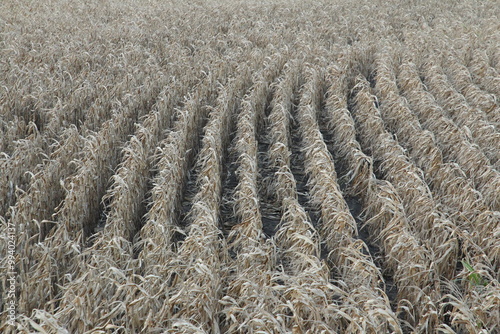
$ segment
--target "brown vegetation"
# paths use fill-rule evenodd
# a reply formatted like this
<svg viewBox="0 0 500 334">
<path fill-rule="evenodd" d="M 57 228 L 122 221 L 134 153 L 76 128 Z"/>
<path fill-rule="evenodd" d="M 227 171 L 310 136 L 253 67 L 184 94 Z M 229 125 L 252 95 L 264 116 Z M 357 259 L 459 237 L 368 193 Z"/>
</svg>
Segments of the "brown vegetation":
<svg viewBox="0 0 500 334">
<path fill-rule="evenodd" d="M 444 333 L 496 333 L 500 331 L 500 27 L 500 9 L 492 2 L 326 0 L 204 1 L 49 1 L 7 0 L 0 3 L 0 296 L 0 331 L 4 333 Z M 15 301 L 15 320 L 11 322 L 10 300 Z"/>
</svg>

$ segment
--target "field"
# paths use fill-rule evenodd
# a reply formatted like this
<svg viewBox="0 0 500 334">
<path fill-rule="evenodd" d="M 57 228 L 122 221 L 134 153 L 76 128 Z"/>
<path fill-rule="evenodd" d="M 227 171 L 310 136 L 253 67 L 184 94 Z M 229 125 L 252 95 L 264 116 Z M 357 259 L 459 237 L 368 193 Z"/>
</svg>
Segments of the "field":
<svg viewBox="0 0 500 334">
<path fill-rule="evenodd" d="M 0 333 L 443 333 L 500 333 L 500 8 L 495 1 L 343 0 L 180 1 L 174 0 L 4 0 L 0 5 Z"/>
</svg>

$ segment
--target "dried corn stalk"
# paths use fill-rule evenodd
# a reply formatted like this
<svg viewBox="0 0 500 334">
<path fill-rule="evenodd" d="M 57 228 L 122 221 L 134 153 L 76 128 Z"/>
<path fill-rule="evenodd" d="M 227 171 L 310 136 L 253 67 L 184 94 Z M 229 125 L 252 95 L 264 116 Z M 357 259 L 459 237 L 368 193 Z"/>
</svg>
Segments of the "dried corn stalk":
<svg viewBox="0 0 500 334">
<path fill-rule="evenodd" d="M 249 93 L 242 101 L 236 124 L 235 149 L 238 155 L 238 167 L 237 171 L 238 183 L 235 194 L 235 210 L 239 223 L 232 229 L 228 238 L 230 242 L 229 248 L 237 254 L 235 261 L 230 267 L 234 277 L 230 278 L 227 294 L 222 298 L 221 303 L 225 306 L 222 311 L 226 318 L 227 331 L 236 333 L 265 331 L 270 332 L 285 332 L 285 325 L 272 312 L 280 302 L 278 295 L 273 289 L 276 261 L 275 246 L 270 242 L 265 242 L 263 233 L 258 194 L 257 139 L 257 128 L 262 121 L 270 92 L 270 84 L 278 74 L 286 60 L 285 55 L 277 54 L 270 59 L 262 70 L 254 76 L 254 83 Z"/>
<path fill-rule="evenodd" d="M 413 231 L 423 240 L 427 243 L 429 249 L 434 249 L 435 258 L 433 259 L 437 275 L 443 275 L 449 278 L 454 273 L 447 264 L 456 262 L 458 245 L 455 233 L 456 226 L 440 212 L 428 187 L 422 178 L 423 172 L 408 159 L 405 152 L 385 129 L 379 111 L 375 106 L 375 101 L 369 90 L 369 85 L 366 80 L 360 78 L 356 88 L 354 117 L 358 126 L 362 145 L 372 152 L 375 159 L 378 163 L 380 172 L 394 185 L 399 196 L 402 200 L 406 212 L 409 216 Z"/>
<path fill-rule="evenodd" d="M 362 248 L 367 246 L 362 242 L 353 238 L 357 235 L 356 223 L 350 212 L 337 183 L 335 168 L 318 126 L 317 121 L 322 93 L 319 88 L 323 79 L 317 71 L 309 68 L 298 109 L 297 121 L 299 122 L 305 159 L 305 168 L 309 178 L 309 183 L 313 204 L 320 209 L 322 224 L 319 234 L 330 252 L 330 259 L 340 272 L 341 278 L 347 289 L 347 302 L 352 304 L 351 309 L 345 311 L 353 319 L 357 318 L 364 319 L 355 324 L 351 322 L 347 328 L 352 331 L 358 331 L 362 328 L 367 332 L 387 331 L 400 332 L 401 328 L 395 316 L 390 309 L 386 294 L 378 289 L 380 273 L 374 264 L 372 259 L 362 253 Z M 369 312 L 366 307 L 370 304 Z"/>
<path fill-rule="evenodd" d="M 488 118 L 498 131 L 500 125 L 500 121 L 498 101 L 498 95 L 496 96 L 487 91 L 481 90 L 474 82 L 468 69 L 449 51 L 442 60 L 442 64 L 446 73 L 458 91 L 460 91 L 467 100 L 470 105 L 479 109 L 486 114 Z M 500 81 L 497 80 L 491 83 L 491 89 L 495 90 L 495 84 L 497 87 Z"/>
<path fill-rule="evenodd" d="M 224 268 L 228 260 L 227 246 L 224 240 L 220 238 L 219 211 L 222 196 L 221 189 L 222 165 L 224 161 L 225 152 L 229 144 L 229 134 L 231 130 L 231 116 L 239 106 L 241 99 L 251 80 L 250 72 L 256 65 L 259 56 L 255 55 L 249 64 L 241 64 L 236 71 L 242 73 L 228 82 L 226 87 L 221 88 L 215 107 L 211 110 L 202 141 L 202 146 L 197 158 L 197 177 L 198 190 L 193 200 L 193 204 L 189 214 L 190 223 L 186 238 L 179 248 L 178 254 L 168 262 L 172 269 L 175 281 L 172 285 L 172 291 L 166 304 L 171 313 L 170 322 L 173 327 L 178 319 L 194 325 L 200 324 L 204 330 L 216 333 L 220 331 L 218 317 L 221 310 L 222 286 L 224 278 Z"/>
<path fill-rule="evenodd" d="M 488 254 L 492 262 L 498 266 L 498 258 L 499 246 L 494 236 L 498 228 L 499 214 L 490 210 L 479 193 L 475 190 L 458 165 L 443 162 L 442 155 L 432 135 L 427 131 L 422 129 L 418 119 L 410 110 L 406 101 L 399 95 L 392 69 L 393 65 L 387 52 L 378 57 L 376 90 L 384 101 L 380 109 L 381 115 L 387 125 L 398 137 L 403 145 L 408 148 L 410 154 L 418 167 L 422 168 L 425 177 L 437 199 L 448 208 L 447 212 L 461 229 L 474 231 L 470 237 L 464 234 L 460 236 L 463 247 L 467 245 L 473 245 L 470 250 L 475 253 L 478 245 Z"/>
<path fill-rule="evenodd" d="M 429 90 L 436 98 L 443 108 L 458 126 L 470 132 L 471 136 L 470 140 L 474 142 L 479 146 L 491 163 L 492 168 L 499 168 L 498 160 L 500 159 L 499 149 L 500 151 L 500 134 L 496 129 L 494 125 L 490 124 L 486 117 L 480 109 L 472 109 L 464 97 L 454 89 L 448 81 L 446 76 L 440 66 L 437 65 L 437 61 L 433 59 L 429 59 L 424 65 L 424 73 L 426 86 Z"/>
<path fill-rule="evenodd" d="M 354 122 L 347 108 L 345 81 L 346 69 L 342 70 L 337 66 L 331 66 L 329 70 L 327 107 L 320 118 L 326 124 L 324 132 L 332 135 L 334 142 L 333 152 L 342 154 L 347 170 L 352 171 L 360 170 L 360 160 L 365 172 L 356 174 L 350 177 L 351 182 L 349 186 L 351 192 L 361 197 L 365 213 L 366 225 L 373 234 L 372 241 L 377 243 L 384 250 L 386 269 L 392 272 L 398 289 L 398 295 L 397 300 L 401 307 L 399 313 L 411 312 L 413 319 L 406 319 L 412 326 L 421 328 L 436 322 L 436 305 L 426 310 L 416 306 L 425 300 L 427 305 L 433 305 L 431 297 L 436 301 L 441 296 L 427 296 L 432 287 L 429 269 L 431 254 L 412 233 L 401 202 L 390 182 L 378 180 L 373 176 L 371 159 L 364 155 L 356 139 Z M 404 305 L 407 300 L 412 301 L 411 311 Z"/>
<path fill-rule="evenodd" d="M 479 49 L 474 49 L 468 63 L 468 68 L 472 76 L 474 82 L 477 83 L 482 90 L 496 95 L 496 97 L 500 96 L 500 74 L 494 67 L 490 66 L 488 55 L 487 55 L 485 50 Z M 495 107 L 498 108 L 498 105 Z"/>
<path fill-rule="evenodd" d="M 499 172 L 491 168 L 489 161 L 478 147 L 471 144 L 465 137 L 462 131 L 450 120 L 443 116 L 443 111 L 436 103 L 432 95 L 426 91 L 419 77 L 414 64 L 406 60 L 401 64 L 399 72 L 397 76 L 398 84 L 403 94 L 408 100 L 414 112 L 420 120 L 423 127 L 433 132 L 438 144 L 442 151 L 445 159 L 456 161 L 473 182 L 475 187 L 481 192 L 488 205 L 494 210 L 498 210 L 500 205 L 500 195 L 497 190 L 500 183 L 500 176 Z"/>
</svg>

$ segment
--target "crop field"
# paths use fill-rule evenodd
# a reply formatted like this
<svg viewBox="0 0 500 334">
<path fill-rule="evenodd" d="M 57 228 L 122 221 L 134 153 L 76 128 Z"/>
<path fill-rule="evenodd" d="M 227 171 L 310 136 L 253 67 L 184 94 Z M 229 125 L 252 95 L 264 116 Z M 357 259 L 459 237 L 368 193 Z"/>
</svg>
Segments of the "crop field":
<svg viewBox="0 0 500 334">
<path fill-rule="evenodd" d="M 176 0 L 2 0 L 0 10 L 0 333 L 291 333 L 500 333 L 500 7 L 496 1 L 478 0 L 330 0 L 195 0 L 189 3 Z"/>
</svg>

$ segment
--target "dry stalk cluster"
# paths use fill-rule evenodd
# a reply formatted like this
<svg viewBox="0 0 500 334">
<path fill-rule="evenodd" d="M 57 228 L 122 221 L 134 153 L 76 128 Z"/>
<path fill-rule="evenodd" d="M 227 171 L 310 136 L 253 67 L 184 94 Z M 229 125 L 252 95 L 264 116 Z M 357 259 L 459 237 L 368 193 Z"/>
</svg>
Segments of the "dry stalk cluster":
<svg viewBox="0 0 500 334">
<path fill-rule="evenodd" d="M 222 311 L 226 318 L 227 331 L 238 333 L 266 331 L 267 332 L 285 332 L 284 318 L 279 319 L 273 315 L 273 311 L 281 302 L 277 293 L 273 288 L 275 277 L 276 256 L 273 243 L 264 241 L 263 227 L 258 195 L 258 149 L 257 134 L 259 125 L 263 124 L 265 109 L 271 93 L 271 84 L 279 74 L 286 60 L 286 56 L 278 53 L 272 56 L 258 73 L 254 75 L 253 84 L 249 92 L 242 100 L 240 111 L 237 117 L 234 148 L 238 156 L 237 162 L 238 166 L 237 172 L 238 184 L 235 191 L 234 208 L 239 223 L 233 227 L 228 238 L 230 250 L 237 254 L 229 270 L 234 273 L 230 279 L 226 295 L 222 298 L 221 303 L 225 306 Z"/>
<path fill-rule="evenodd" d="M 356 238 L 358 232 L 355 221 L 350 211 L 337 182 L 337 175 L 332 157 L 329 152 L 319 129 L 317 118 L 321 107 L 323 79 L 323 74 L 312 68 L 308 68 L 306 72 L 306 80 L 301 92 L 301 96 L 297 114 L 304 150 L 304 162 L 306 172 L 309 176 L 309 184 L 312 204 L 320 210 L 322 223 L 318 233 L 329 251 L 329 260 L 339 274 L 339 283 L 342 288 L 346 304 L 342 308 L 345 328 L 341 326 L 339 330 L 345 330 L 351 332 L 401 332 L 401 328 L 396 319 L 395 315 L 390 308 L 386 294 L 379 287 L 381 274 L 370 256 L 366 256 L 363 252 L 367 247 L 362 241 Z"/>
<path fill-rule="evenodd" d="M 500 175 L 499 136 L 500 52 L 499 7 L 495 1 L 411 1 L 402 6 L 399 0 L 308 0 L 218 1 L 108 0 L 0 0 L 0 277 L 9 277 L 11 240 L 15 240 L 16 324 L 11 327 L 6 303 L 0 303 L 0 333 L 282 333 L 497 333 L 500 329 Z M 11 283 L 0 280 L 0 300 L 7 300 Z"/>
<path fill-rule="evenodd" d="M 0 215 L 4 216 L 8 212 L 9 206 L 14 205 L 19 197 L 28 187 L 33 174 L 36 173 L 37 166 L 41 164 L 46 157 L 46 153 L 48 144 L 43 136 L 40 132 L 35 123 L 31 122 L 27 125 L 27 130 L 28 134 L 26 138 L 15 141 L 13 151 L 10 155 L 1 151 L 0 160 L 0 169 L 2 172 L 0 182 L 0 198 L 2 199 L 0 203 Z"/>
<path fill-rule="evenodd" d="M 500 96 L 500 73 L 495 68 L 491 66 L 489 62 L 489 58 L 485 50 L 479 49 L 475 49 L 470 56 L 467 66 L 471 74 L 474 81 L 483 91 L 488 92 L 495 95 L 496 97 Z M 494 107 L 498 109 L 498 105 Z"/>
<path fill-rule="evenodd" d="M 472 234 L 459 233 L 463 249 L 469 248 L 474 253 L 485 253 L 489 255 L 489 261 L 498 267 L 499 249 L 498 241 L 495 237 L 495 233 L 498 233 L 499 214 L 488 207 L 480 193 L 476 191 L 461 169 L 457 164 L 444 162 L 441 151 L 437 145 L 433 134 L 423 129 L 418 119 L 411 111 L 405 99 L 400 96 L 394 74 L 392 61 L 389 51 L 385 50 L 377 59 L 377 80 L 376 87 L 377 95 L 381 97 L 383 102 L 380 109 L 381 116 L 389 129 L 396 134 L 401 144 L 405 147 L 415 163 L 424 172 L 424 176 L 431 188 L 434 196 L 444 205 L 443 209 L 460 228 L 466 230 Z"/>
<path fill-rule="evenodd" d="M 498 72 L 500 72 L 500 51 L 499 51 L 497 46 L 493 43 L 487 48 L 486 49 L 487 55 L 488 53 L 489 63 L 493 69 L 494 69 Z"/>
<path fill-rule="evenodd" d="M 175 111 L 175 120 L 171 130 L 167 133 L 165 138 L 157 148 L 156 155 L 158 159 L 154 167 L 159 171 L 153 181 L 153 187 L 151 191 L 151 204 L 145 217 L 146 222 L 141 231 L 141 257 L 144 261 L 147 273 L 154 272 L 155 266 L 162 266 L 170 255 L 167 251 L 173 241 L 173 236 L 177 229 L 176 225 L 180 223 L 176 215 L 181 205 L 187 174 L 194 161 L 204 120 L 208 115 L 208 105 L 214 104 L 217 94 L 217 85 L 226 79 L 228 68 L 223 64 L 213 65 L 213 71 L 197 85 L 195 90 L 188 95 L 182 107 Z"/>
<path fill-rule="evenodd" d="M 51 226 L 50 222 L 54 210 L 63 198 L 65 193 L 63 180 L 75 172 L 75 167 L 71 162 L 77 157 L 83 146 L 83 139 L 78 133 L 76 127 L 69 127 L 61 136 L 60 142 L 54 144 L 53 153 L 43 169 L 33 176 L 28 190 L 20 195 L 16 205 L 10 209 L 8 222 L 14 224 L 17 234 L 16 247 L 20 255 L 17 266 L 23 282 L 28 282 L 31 276 L 30 265 L 35 243 L 43 241 Z M 24 303 L 32 298 L 33 292 L 29 293 L 29 289 L 20 289 L 20 298 L 23 309 L 29 310 L 29 303 Z"/>
<path fill-rule="evenodd" d="M 16 140 L 26 135 L 27 125 L 23 119 L 16 116 L 11 120 L 4 120 L 0 118 L 0 152 L 8 155 L 12 154 Z"/>
<path fill-rule="evenodd" d="M 159 263 L 151 261 L 144 261 L 149 275 L 139 277 L 143 256 L 137 260 L 133 259 L 133 235 L 138 227 L 136 221 L 141 219 L 139 208 L 146 192 L 146 181 L 134 178 L 141 172 L 149 175 L 151 166 L 147 164 L 154 151 L 158 140 L 153 135 L 162 136 L 164 128 L 168 127 L 172 113 L 182 94 L 184 85 L 180 84 L 176 90 L 174 85 L 167 95 L 163 96 L 138 128 L 137 135 L 131 138 L 129 145 L 134 145 L 141 150 L 125 149 L 124 161 L 117 174 L 123 173 L 122 182 L 115 182 L 111 189 L 122 187 L 135 190 L 117 192 L 112 198 L 104 229 L 97 237 L 93 246 L 82 254 L 83 268 L 79 277 L 69 284 L 62 299 L 59 315 L 65 321 L 71 321 L 73 328 L 91 327 L 116 317 L 132 328 L 141 328 L 145 330 L 150 326 L 153 309 L 165 298 L 158 298 L 155 304 L 153 296 L 159 297 L 158 280 L 154 277 L 159 274 L 153 265 Z M 108 290 L 111 299 L 117 302 L 126 302 L 131 313 L 125 311 L 120 307 L 110 308 L 109 300 L 94 298 L 80 303 L 76 303 L 80 296 L 89 294 L 86 282 L 90 277 L 99 282 L 101 287 L 117 283 L 117 288 Z M 211 87 L 213 77 L 209 76 L 196 86 L 199 90 L 195 91 L 193 99 L 188 100 L 184 106 L 188 106 L 194 99 L 200 98 L 200 103 L 213 100 L 207 87 Z M 186 131 L 193 129 L 183 127 L 192 125 L 182 119 L 183 113 L 179 110 L 172 130 L 161 143 L 161 147 L 184 129 L 184 137 L 188 137 Z M 74 315 L 81 311 L 88 315 L 90 310 L 98 311 L 106 316 L 94 319 L 95 323 L 83 323 Z M 162 244 L 155 250 L 166 252 L 170 246 L 171 239 Z M 144 303 L 135 308 L 137 299 L 128 299 L 128 296 L 137 296 Z M 192 110 L 187 107 L 187 112 L 193 112 L 192 119 L 200 116 L 199 110 Z M 137 159 L 134 154 L 150 149 Z M 196 77 L 190 79 L 188 71 L 185 81 L 192 82 Z M 174 142 L 182 147 L 189 141 Z M 182 158 L 181 152 L 168 157 Z M 157 238 L 161 240 L 162 231 L 158 231 Z M 146 223 L 145 230 L 153 228 Z M 93 254 L 89 261 L 84 260 L 90 257 L 86 254 Z M 150 250 L 146 245 L 145 255 Z M 94 305 L 89 310 L 85 305 Z M 128 172 L 135 168 L 135 173 Z M 152 308 L 145 309 L 145 304 Z M 157 165 L 161 166 L 161 158 Z M 150 176 L 142 176 L 147 180 Z M 143 142 L 136 139 L 143 138 Z M 174 190 L 167 187 L 165 190 Z M 163 153 L 176 153 L 167 151 Z"/>
<path fill-rule="evenodd" d="M 376 179 L 372 171 L 371 159 L 362 152 L 356 137 L 355 123 L 347 107 L 347 93 L 345 86 L 347 71 L 338 66 L 330 66 L 328 78 L 328 91 L 325 111 L 321 118 L 325 120 L 326 126 L 324 132 L 332 134 L 334 140 L 333 151 L 338 154 L 337 159 L 346 161 L 346 167 L 349 172 L 345 175 L 350 176 L 349 191 L 361 197 L 365 213 L 366 225 L 373 236 L 371 241 L 377 243 L 383 251 L 387 270 L 394 274 L 394 278 L 398 289 L 398 313 L 410 315 L 407 321 L 410 326 L 421 329 L 430 328 L 436 323 L 438 307 L 434 304 L 440 296 L 432 291 L 435 287 L 430 274 L 432 251 L 422 245 L 421 241 L 414 235 L 410 227 L 400 198 L 390 182 Z M 359 170 L 367 171 L 362 173 L 355 173 Z"/>
<path fill-rule="evenodd" d="M 176 250 L 174 237 L 175 233 L 185 234 L 179 225 L 178 213 L 181 207 L 182 195 L 185 189 L 188 170 L 192 167 L 198 146 L 204 120 L 208 115 L 208 105 L 212 105 L 217 97 L 217 84 L 225 82 L 228 74 L 234 66 L 221 63 L 213 66 L 213 72 L 197 85 L 195 91 L 189 94 L 182 108 L 176 110 L 174 123 L 172 129 L 157 149 L 156 155 L 160 158 L 155 165 L 158 172 L 153 181 L 151 204 L 145 218 L 146 222 L 141 231 L 141 240 L 137 246 L 141 249 L 139 256 L 144 269 L 142 274 L 144 278 L 141 283 L 140 296 L 144 302 L 133 306 L 130 311 L 144 316 L 148 320 L 154 315 L 158 318 L 158 323 L 165 323 L 172 315 L 172 308 L 168 301 L 171 296 L 171 288 L 173 283 L 171 279 L 161 279 L 161 277 L 172 277 L 172 267 L 169 263 L 175 255 Z M 147 330 L 155 326 L 153 322 L 145 321 L 143 329 Z"/>
<path fill-rule="evenodd" d="M 98 133 L 89 135 L 85 140 L 81 159 L 75 162 L 77 166 L 77 171 L 65 184 L 66 192 L 64 200 L 56 212 L 55 217 L 58 222 L 43 242 L 35 245 L 33 255 L 28 266 L 35 273 L 26 282 L 28 289 L 40 289 L 44 294 L 43 298 L 32 294 L 26 294 L 29 310 L 34 307 L 41 307 L 45 303 L 55 298 L 60 292 L 57 284 L 68 279 L 67 272 L 77 273 L 82 263 L 73 259 L 79 256 L 85 244 L 87 238 L 93 231 L 99 219 L 100 211 L 100 202 L 106 190 L 107 183 L 120 159 L 120 145 L 133 130 L 135 121 L 149 109 L 159 92 L 159 86 L 167 80 L 161 75 L 135 97 L 129 96 L 126 104 L 116 111 L 111 119 L 105 122 L 102 128 Z"/>
<path fill-rule="evenodd" d="M 145 116 L 141 124 L 136 125 L 136 132 L 128 141 L 122 152 L 123 157 L 120 166 L 113 176 L 113 183 L 102 200 L 109 203 L 105 229 L 114 229 L 114 232 L 104 231 L 116 237 L 119 236 L 131 242 L 140 226 L 140 221 L 145 212 L 144 201 L 148 186 L 148 181 L 152 176 L 150 171 L 152 167 L 151 159 L 158 144 L 164 138 L 165 130 L 171 127 L 171 122 L 175 107 L 188 92 L 188 87 L 196 84 L 197 77 L 188 72 L 184 79 L 165 86 L 157 102 L 150 113 Z"/>
<path fill-rule="evenodd" d="M 456 263 L 458 249 L 458 245 L 454 230 L 457 228 L 439 209 L 427 185 L 423 179 L 423 172 L 409 160 L 404 150 L 393 138 L 391 134 L 386 131 L 378 109 L 375 105 L 376 99 L 370 92 L 369 83 L 363 78 L 358 78 L 358 82 L 355 88 L 355 110 L 354 117 L 357 124 L 362 147 L 370 151 L 378 165 L 379 172 L 393 184 L 402 201 L 414 233 L 418 235 L 421 240 L 425 240 L 428 249 L 433 249 L 435 258 L 433 258 L 435 272 L 437 276 L 453 277 L 454 269 L 449 267 L 448 263 Z"/>
<path fill-rule="evenodd" d="M 402 62 L 397 75 L 397 82 L 403 95 L 407 98 L 412 109 L 421 122 L 422 126 L 433 133 L 443 153 L 443 157 L 447 160 L 457 162 L 474 184 L 477 190 L 481 192 L 485 200 L 492 210 L 498 211 L 500 204 L 500 194 L 497 190 L 500 183 L 500 179 L 499 172 L 492 168 L 489 161 L 482 151 L 476 146 L 470 143 L 461 129 L 452 121 L 444 116 L 444 112 L 430 93 L 425 90 L 424 86 L 419 77 L 415 64 L 406 59 Z"/>
<path fill-rule="evenodd" d="M 281 315 L 291 313 L 291 317 L 285 320 L 285 326 L 301 333 L 334 332 L 340 329 L 338 316 L 331 305 L 333 293 L 341 294 L 340 289 L 334 287 L 329 281 L 329 272 L 325 263 L 319 259 L 320 252 L 319 235 L 313 226 L 307 213 L 298 200 L 296 180 L 291 170 L 290 151 L 291 139 L 291 118 L 301 79 L 302 62 L 295 60 L 286 64 L 282 77 L 276 83 L 272 105 L 272 109 L 268 117 L 270 137 L 269 157 L 275 172 L 273 183 L 277 192 L 277 202 L 281 212 L 281 220 L 274 238 L 277 247 L 283 264 L 283 272 L 277 276 L 284 282 L 283 286 L 277 285 L 273 288 L 279 292 L 283 301 L 274 312 Z"/>
<path fill-rule="evenodd" d="M 453 323 L 457 325 L 461 321 L 465 322 L 468 330 L 472 328 L 477 329 L 472 325 L 479 322 L 491 325 L 495 323 L 496 319 L 492 321 L 484 317 L 483 308 L 495 309 L 497 301 L 496 295 L 498 288 L 498 282 L 492 269 L 491 262 L 495 261 L 498 251 L 498 244 L 494 236 L 498 228 L 498 213 L 486 210 L 486 206 L 482 200 L 467 183 L 459 167 L 451 164 L 440 163 L 435 167 L 436 160 L 430 160 L 428 165 L 422 159 L 422 155 L 418 155 L 419 159 L 435 190 L 436 197 L 445 203 L 451 203 L 454 208 L 463 210 L 460 214 L 453 216 L 453 221 L 463 221 L 464 217 L 470 217 L 473 221 L 466 220 L 467 228 L 476 231 L 471 237 L 468 233 L 460 233 L 458 227 L 456 230 L 461 240 L 462 250 L 469 260 L 473 262 L 484 277 L 488 277 L 490 284 L 487 288 L 478 290 L 467 283 L 463 284 L 467 292 L 463 296 L 453 284 L 447 284 L 452 292 L 445 295 L 442 300 L 443 305 L 453 305 L 454 309 L 451 313 L 453 318 Z M 383 100 L 380 110 L 387 114 L 386 118 L 392 121 L 394 126 L 404 130 L 404 122 L 407 128 L 424 134 L 419 123 L 406 107 L 403 100 L 391 102 L 397 95 L 397 87 L 389 69 L 391 68 L 390 61 L 378 59 L 381 64 L 377 68 L 380 85 L 376 88 Z M 418 138 L 418 132 L 406 137 L 401 130 L 401 138 Z M 488 255 L 494 257 L 490 260 L 478 245 L 483 246 Z M 460 199 L 455 195 L 463 192 L 467 197 Z M 485 230 L 482 223 L 494 230 Z M 431 151 L 437 151 L 436 146 L 431 146 Z M 385 107 L 385 101 L 389 103 Z M 413 119 L 412 123 L 407 121 Z"/>
<path fill-rule="evenodd" d="M 500 121 L 498 101 L 498 92 L 496 92 L 494 87 L 499 85 L 500 81 L 498 79 L 489 86 L 492 91 L 485 91 L 476 85 L 471 74 L 466 66 L 460 62 L 457 56 L 451 52 L 447 52 L 443 58 L 442 61 L 443 68 L 453 84 L 457 89 L 467 100 L 470 105 L 479 109 L 481 114 L 485 114 L 498 131 L 500 125 Z"/>
<path fill-rule="evenodd" d="M 169 264 L 173 271 L 172 293 L 167 303 L 170 307 L 171 314 L 170 318 L 171 326 L 179 326 L 178 320 L 184 321 L 179 330 L 191 325 L 199 326 L 208 332 L 219 332 L 219 315 L 221 308 L 219 301 L 223 296 L 222 289 L 226 275 L 225 269 L 228 261 L 228 248 L 225 240 L 221 238 L 220 208 L 222 196 L 222 178 L 223 166 L 230 140 L 229 136 L 233 128 L 232 116 L 239 107 L 241 99 L 251 83 L 251 72 L 262 59 L 260 54 L 254 54 L 247 63 L 243 63 L 235 70 L 239 75 L 229 80 L 226 86 L 220 89 L 215 107 L 210 112 L 196 163 L 197 169 L 197 192 L 193 199 L 193 204 L 188 215 L 190 223 L 186 238 L 179 247 L 178 254 L 170 259 Z"/>
<path fill-rule="evenodd" d="M 423 72 L 425 79 L 424 81 L 429 91 L 435 96 L 436 100 L 443 108 L 443 109 L 458 126 L 465 130 L 464 132 L 469 134 L 470 140 L 478 145 L 490 161 L 492 166 L 497 169 L 500 166 L 498 160 L 500 156 L 499 152 L 500 148 L 500 133 L 496 130 L 495 126 L 490 123 L 480 109 L 474 109 L 470 107 L 464 96 L 457 92 L 449 82 L 441 67 L 437 65 L 439 63 L 432 59 L 428 59 L 424 65 Z"/>
</svg>

